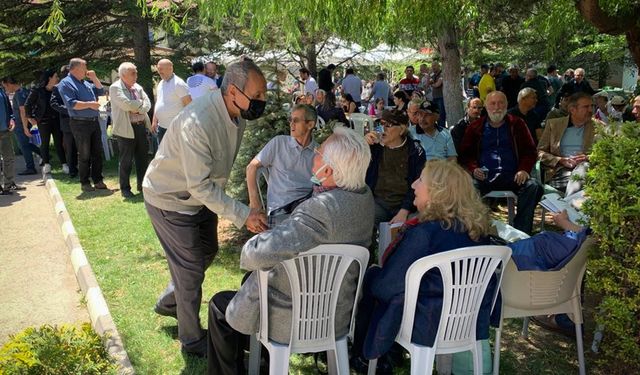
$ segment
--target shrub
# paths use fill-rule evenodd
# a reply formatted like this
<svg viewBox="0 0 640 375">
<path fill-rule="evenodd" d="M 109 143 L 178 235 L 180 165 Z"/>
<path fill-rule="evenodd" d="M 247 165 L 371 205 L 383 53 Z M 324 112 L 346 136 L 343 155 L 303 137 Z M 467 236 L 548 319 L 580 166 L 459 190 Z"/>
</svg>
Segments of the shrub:
<svg viewBox="0 0 640 375">
<path fill-rule="evenodd" d="M 621 125 L 614 125 L 599 130 L 599 141 L 594 145 L 590 160 L 590 168 L 586 181 L 586 193 L 590 198 L 585 204 L 585 211 L 590 217 L 590 224 L 598 240 L 598 245 L 590 255 L 588 267 L 589 274 L 586 279 L 589 290 L 602 297 L 596 310 L 596 322 L 604 326 L 604 339 L 601 346 L 602 355 L 599 360 L 611 367 L 614 362 L 623 373 L 640 373 L 640 365 L 637 361 L 640 355 L 640 123 L 626 123 Z"/>
<path fill-rule="evenodd" d="M 78 374 L 116 374 L 116 367 L 112 364 L 99 336 L 92 329 L 89 323 L 84 323 L 80 328 L 64 325 L 60 327 L 48 325 L 44 325 L 39 328 L 28 328 L 12 337 L 0 350 L 0 374 L 49 375 Z"/>
</svg>

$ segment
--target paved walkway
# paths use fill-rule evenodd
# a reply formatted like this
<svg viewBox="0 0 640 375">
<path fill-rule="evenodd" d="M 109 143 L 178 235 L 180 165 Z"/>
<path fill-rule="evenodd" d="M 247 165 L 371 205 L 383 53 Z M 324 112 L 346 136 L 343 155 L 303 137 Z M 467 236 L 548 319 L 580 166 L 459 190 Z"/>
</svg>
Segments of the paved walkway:
<svg viewBox="0 0 640 375">
<path fill-rule="evenodd" d="M 46 323 L 55 324 L 89 322 L 89 317 L 85 305 L 81 303 L 81 295 L 73 270 L 68 249 L 56 217 L 52 202 L 39 174 L 32 176 L 17 176 L 16 182 L 28 189 L 6 196 L 0 196 L 0 302 L 0 345 L 8 340 L 8 335 L 16 333 L 30 326 L 38 326 Z M 19 155 L 16 159 L 16 171 L 24 170 L 24 159 Z"/>
</svg>

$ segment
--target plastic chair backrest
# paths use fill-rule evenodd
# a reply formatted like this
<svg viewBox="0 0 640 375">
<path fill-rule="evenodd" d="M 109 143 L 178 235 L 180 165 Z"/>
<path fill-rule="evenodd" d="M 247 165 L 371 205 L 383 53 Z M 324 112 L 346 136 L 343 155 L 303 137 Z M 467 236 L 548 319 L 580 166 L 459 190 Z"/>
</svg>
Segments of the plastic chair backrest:
<svg viewBox="0 0 640 375">
<path fill-rule="evenodd" d="M 403 317 L 397 340 L 409 343 L 412 336 L 418 292 L 423 275 L 431 269 L 438 268 L 441 274 L 443 283 L 443 305 L 435 344 L 438 353 L 456 352 L 458 348 L 466 346 L 470 347 L 476 345 L 476 329 L 477 319 L 483 298 L 491 277 L 500 264 L 504 265 L 509 261 L 511 254 L 511 249 L 504 246 L 477 246 L 457 249 L 421 258 L 412 264 L 407 273 L 405 279 L 406 286 Z M 492 307 L 495 302 L 500 281 L 500 274 L 492 303 Z"/>
<path fill-rule="evenodd" d="M 369 250 L 361 246 L 341 244 L 331 244 L 318 246 L 291 259 L 281 263 L 286 271 L 290 282 L 292 301 L 292 313 L 290 347 L 292 352 L 315 352 L 333 349 L 335 344 L 335 313 L 341 287 L 348 269 L 353 262 L 357 262 L 359 266 L 359 271 L 353 304 L 348 335 L 352 337 L 355 326 L 356 304 L 360 297 L 361 285 L 369 258 Z M 260 305 L 260 326 L 258 335 L 259 341 L 268 342 L 268 310 L 267 287 L 269 271 L 259 271 Z"/>
<path fill-rule="evenodd" d="M 268 169 L 264 167 L 259 167 L 256 172 L 256 182 L 258 189 L 258 191 L 262 208 L 266 213 L 266 211 L 267 201 L 265 195 L 262 190 L 261 183 L 261 179 L 263 178 L 265 182 L 265 186 L 268 182 L 268 180 L 269 174 Z"/>
<path fill-rule="evenodd" d="M 364 136 L 365 130 L 365 125 L 369 123 L 369 129 L 373 129 L 373 119 L 368 115 L 361 113 L 354 113 L 350 115 L 349 120 L 353 123 L 353 127 L 356 132 L 357 133 Z"/>
<path fill-rule="evenodd" d="M 557 271 L 518 271 L 514 262 L 509 262 L 505 268 L 503 283 L 501 288 L 504 318 L 537 315 L 547 313 L 553 313 L 572 312 L 571 305 L 572 299 L 580 299 L 582 279 L 585 271 L 589 247 L 596 241 L 592 238 L 587 238 L 573 258 L 561 269 Z M 564 306 L 563 310 L 557 309 Z"/>
</svg>

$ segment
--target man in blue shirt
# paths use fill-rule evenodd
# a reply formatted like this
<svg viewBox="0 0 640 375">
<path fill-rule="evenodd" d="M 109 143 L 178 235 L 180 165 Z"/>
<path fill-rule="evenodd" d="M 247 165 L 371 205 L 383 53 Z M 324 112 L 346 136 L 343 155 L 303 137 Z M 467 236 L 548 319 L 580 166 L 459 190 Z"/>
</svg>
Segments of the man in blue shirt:
<svg viewBox="0 0 640 375">
<path fill-rule="evenodd" d="M 412 137 L 419 142 L 425 153 L 426 160 L 439 159 L 445 159 L 453 161 L 457 159 L 457 153 L 451 136 L 448 129 L 438 129 L 436 123 L 439 117 L 439 109 L 435 104 L 428 101 L 424 101 L 417 107 L 417 115 L 419 120 L 417 126 L 410 126 L 409 131 Z"/>
<path fill-rule="evenodd" d="M 58 88 L 69 114 L 71 131 L 75 139 L 78 150 L 78 166 L 81 186 L 84 192 L 94 191 L 96 189 L 108 189 L 103 181 L 102 170 L 102 148 L 101 131 L 98 120 L 100 103 L 96 100 L 98 96 L 103 94 L 104 90 L 95 72 L 87 69 L 86 61 L 79 58 L 71 58 L 69 65 L 69 75 L 59 83 Z M 84 81 L 85 77 L 89 78 L 94 84 Z M 90 184 L 90 176 L 93 181 L 94 185 Z"/>
<path fill-rule="evenodd" d="M 34 175 L 38 173 L 36 170 L 33 153 L 40 155 L 40 148 L 30 141 L 31 136 L 25 110 L 25 103 L 30 91 L 26 89 L 13 77 L 9 76 L 2 79 L 2 83 L 7 93 L 13 93 L 12 103 L 16 127 L 14 133 L 17 142 L 20 148 L 25 161 L 26 169 L 16 174 L 21 175 Z"/>
</svg>

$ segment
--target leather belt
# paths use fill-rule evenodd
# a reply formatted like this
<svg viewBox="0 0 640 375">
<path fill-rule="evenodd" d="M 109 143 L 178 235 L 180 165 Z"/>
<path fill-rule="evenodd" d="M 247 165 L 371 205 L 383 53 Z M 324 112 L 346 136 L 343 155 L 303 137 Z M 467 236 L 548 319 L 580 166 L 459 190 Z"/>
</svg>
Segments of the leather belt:
<svg viewBox="0 0 640 375">
<path fill-rule="evenodd" d="M 145 125 L 145 122 L 144 121 L 141 121 L 137 122 L 132 122 L 131 125 Z"/>
<path fill-rule="evenodd" d="M 98 117 L 71 117 L 72 120 L 81 121 L 97 121 L 98 119 Z"/>
</svg>

